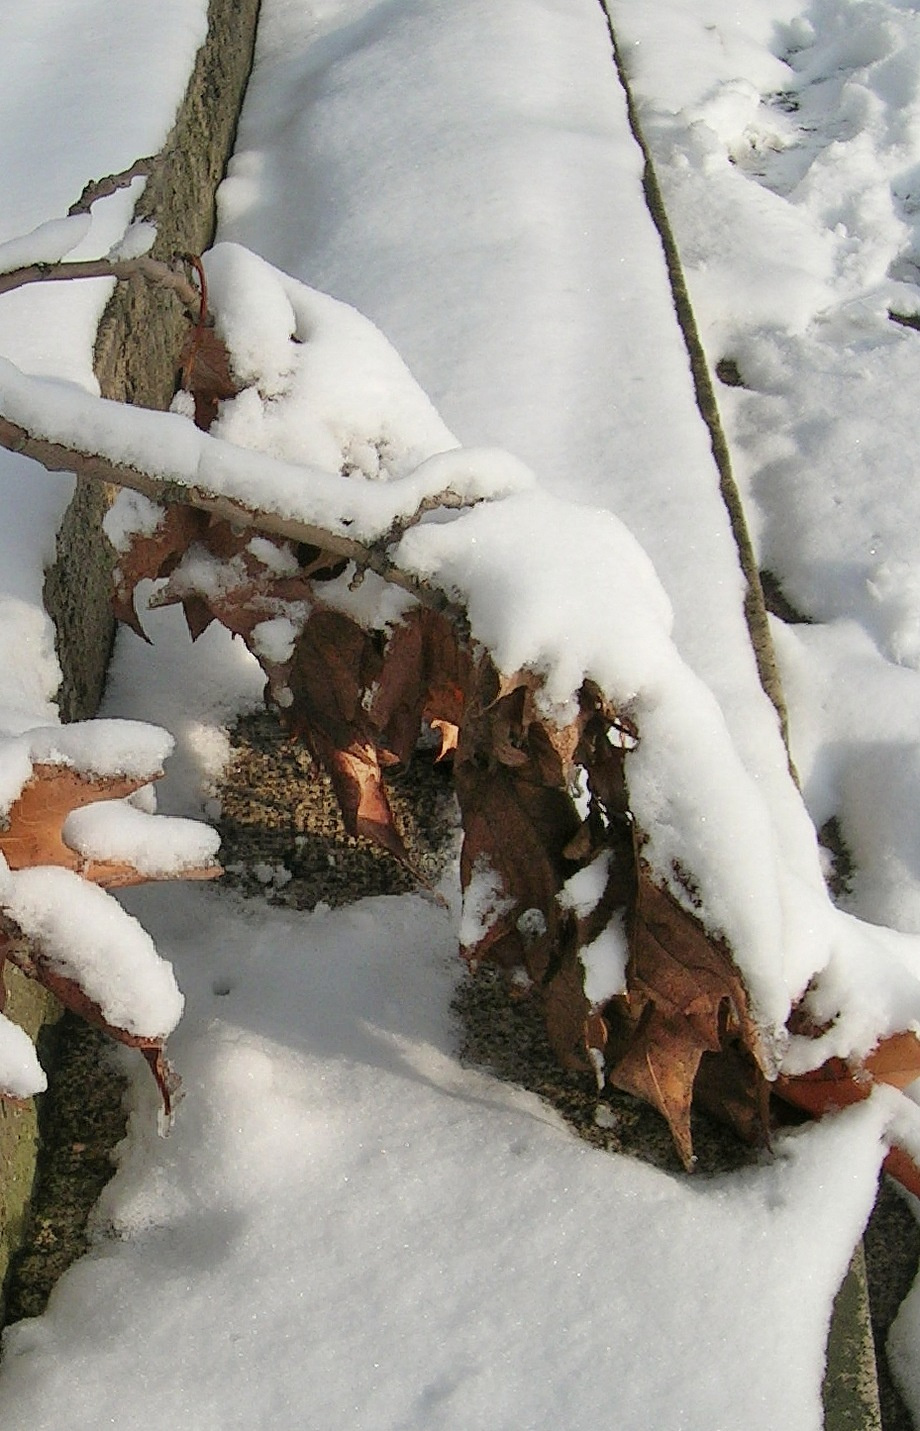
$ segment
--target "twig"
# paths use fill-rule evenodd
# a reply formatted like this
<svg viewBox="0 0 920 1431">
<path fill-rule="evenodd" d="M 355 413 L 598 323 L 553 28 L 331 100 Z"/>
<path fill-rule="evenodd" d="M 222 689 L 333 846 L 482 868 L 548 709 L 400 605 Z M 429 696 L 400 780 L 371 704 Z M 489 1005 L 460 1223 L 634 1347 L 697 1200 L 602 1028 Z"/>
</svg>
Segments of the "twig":
<svg viewBox="0 0 920 1431">
<path fill-rule="evenodd" d="M 407 531 L 420 523 L 426 514 L 434 511 L 451 510 L 465 510 L 494 499 L 487 496 L 465 497 L 447 488 L 440 492 L 429 495 L 422 499 L 414 513 L 403 519 L 397 519 L 390 528 L 385 539 L 387 546 L 395 546 Z"/>
<path fill-rule="evenodd" d="M 148 177 L 157 156 L 148 156 L 136 160 L 130 167 L 118 173 L 87 182 L 79 198 L 68 210 L 68 216 L 88 213 L 93 204 L 99 199 L 108 196 L 129 185 L 137 177 Z"/>
<path fill-rule="evenodd" d="M 128 259 L 114 259 L 103 258 L 83 261 L 31 264 L 0 275 L 0 296 L 32 283 L 69 281 L 78 279 L 111 278 L 123 281 L 139 278 L 153 285 L 167 288 L 175 292 L 184 306 L 197 315 L 201 300 L 200 292 L 185 274 L 166 263 L 146 255 Z"/>
<path fill-rule="evenodd" d="M 197 255 L 189 253 L 183 255 L 184 260 L 193 268 L 198 278 L 199 290 L 199 303 L 197 320 L 181 376 L 181 388 L 188 390 L 191 385 L 191 378 L 208 315 L 208 294 L 206 274 L 201 258 Z"/>
</svg>

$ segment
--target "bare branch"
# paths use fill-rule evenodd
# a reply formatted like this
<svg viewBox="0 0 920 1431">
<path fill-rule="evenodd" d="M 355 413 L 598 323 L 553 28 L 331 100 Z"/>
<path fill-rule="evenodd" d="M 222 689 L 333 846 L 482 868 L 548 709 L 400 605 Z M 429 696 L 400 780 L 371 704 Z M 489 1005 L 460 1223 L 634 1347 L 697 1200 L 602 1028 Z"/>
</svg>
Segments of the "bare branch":
<svg viewBox="0 0 920 1431">
<path fill-rule="evenodd" d="M 0 296 L 32 283 L 69 281 L 79 279 L 112 278 L 123 282 L 138 278 L 153 285 L 167 288 L 175 292 L 184 306 L 197 315 L 200 304 L 200 293 L 184 272 L 148 255 L 143 255 L 130 259 L 98 259 L 50 264 L 36 263 L 0 275 Z"/>
<path fill-rule="evenodd" d="M 108 196 L 129 185 L 137 177 L 145 177 L 149 175 L 156 156 L 148 156 L 137 160 L 128 168 L 118 173 L 87 182 L 79 198 L 68 210 L 68 217 L 89 212 L 93 204 L 99 199 Z"/>
<path fill-rule="evenodd" d="M 448 488 L 436 493 L 430 494 L 421 500 L 415 512 L 404 519 L 394 522 L 387 535 L 386 546 L 396 545 L 406 532 L 421 522 L 426 514 L 436 511 L 451 510 L 467 510 L 489 499 L 485 497 L 465 497 Z"/>
</svg>

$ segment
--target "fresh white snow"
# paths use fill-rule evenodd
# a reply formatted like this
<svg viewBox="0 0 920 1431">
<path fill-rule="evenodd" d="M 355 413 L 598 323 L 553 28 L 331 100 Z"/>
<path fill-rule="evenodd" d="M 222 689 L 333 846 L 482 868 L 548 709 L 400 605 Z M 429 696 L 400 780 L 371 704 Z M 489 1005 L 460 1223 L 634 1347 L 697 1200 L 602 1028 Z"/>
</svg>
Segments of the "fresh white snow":
<svg viewBox="0 0 920 1431">
<path fill-rule="evenodd" d="M 467 599 L 474 630 L 508 670 L 539 670 L 561 714 L 585 673 L 632 706 L 644 739 L 628 757 L 631 790 L 662 872 L 690 848 L 713 926 L 731 932 L 766 1032 L 782 1025 L 789 1003 L 821 969 L 814 1010 L 836 1020 L 823 1042 L 795 1040 L 779 1054 L 790 1071 L 834 1053 L 865 1052 L 882 1032 L 920 1023 L 919 627 L 912 449 L 919 336 L 886 316 L 916 311 L 919 26 L 911 8 L 889 0 L 728 0 L 609 4 L 712 364 L 732 358 L 745 386 L 718 389 L 761 561 L 812 624 L 776 625 L 804 806 L 787 771 L 775 713 L 758 686 L 741 611 L 741 581 L 651 219 L 602 8 L 595 0 L 263 0 L 255 71 L 220 209 L 222 242 L 207 259 L 223 330 L 247 384 L 209 437 L 181 414 L 139 415 L 96 402 L 88 363 L 105 284 L 0 298 L 0 410 L 157 471 L 373 539 L 443 489 L 481 503 L 446 521 L 420 523 L 402 538 L 400 560 Z M 502 891 L 483 868 L 460 912 L 451 880 L 446 910 L 416 896 L 282 915 L 211 889 L 140 890 L 125 899 L 176 969 L 187 1010 L 170 1044 L 189 1093 L 171 1139 L 155 1139 L 154 1089 L 132 1082 L 132 1130 L 105 1196 L 94 1250 L 59 1285 L 47 1314 L 6 1333 L 0 1413 L 38 1428 L 655 1426 L 815 1431 L 830 1303 L 875 1195 L 876 1176 L 890 1130 L 916 1143 L 912 1106 L 898 1094 L 779 1139 L 771 1159 L 741 1175 L 696 1180 L 668 1176 L 582 1146 L 531 1096 L 461 1068 L 448 1011 L 458 937 L 481 927 Z M 116 84 L 100 83 L 99 37 L 113 26 L 113 5 L 82 0 L 78 9 L 95 47 L 83 73 L 65 48 L 73 39 L 65 10 L 46 0 L 12 29 L 3 241 L 70 242 L 54 224 L 88 178 L 126 165 L 161 142 L 202 32 L 203 5 L 174 0 L 152 20 L 140 4 L 119 8 Z M 178 743 L 163 786 L 163 808 L 188 817 L 205 809 L 227 752 L 226 723 L 255 704 L 262 674 L 226 633 L 210 629 L 192 650 L 175 611 L 150 611 L 152 653 L 129 635 L 119 641 L 106 715 L 162 723 Z M 34 726 L 50 727 L 58 674 L 39 592 L 65 485 L 4 456 L 0 479 L 34 544 L 4 538 L 0 700 L 12 788 L 29 761 Z M 836 815 L 858 864 L 842 913 L 825 896 L 814 826 Z M 131 193 L 98 204 L 77 255 L 118 244 L 130 220 Z M 916 1309 L 906 1305 L 895 1338 L 899 1375 L 920 1414 Z M 612 934 L 588 968 L 590 987 L 609 992 L 622 971 L 622 949 Z M 118 502 L 108 527 L 118 547 L 156 511 L 133 496 Z M 261 633 L 271 658 L 284 658 L 297 621 L 275 615 Z M 121 810 L 111 840 L 138 849 L 140 810 Z M 126 73 L 145 103 L 131 107 L 131 123 L 112 122 Z M 55 871 L 21 872 L 22 910 Z M 36 123 L 52 136 L 25 183 Z M 70 828 L 89 851 L 103 811 Z M 64 92 L 38 61 L 67 56 Z M 341 594 L 366 603 L 367 620 L 380 584 Z"/>
<path fill-rule="evenodd" d="M 28 940 L 33 941 L 42 960 L 56 973 L 76 982 L 98 1007 L 108 1023 L 136 1037 L 154 1039 L 167 1036 L 179 1021 L 184 1003 L 168 963 L 159 956 L 150 937 L 143 927 L 103 890 L 68 869 L 38 865 L 13 872 L 3 871 L 2 894 L 4 908 Z"/>
<path fill-rule="evenodd" d="M 68 1424 L 138 1431 L 153 1419 L 184 1428 L 328 1427 L 565 1427 L 587 1431 L 615 1413 L 616 1426 L 758 1427 L 820 1427 L 819 1381 L 827 1308 L 873 1198 L 884 1111 L 873 1102 L 801 1135 L 781 1139 L 771 1164 L 732 1178 L 693 1182 L 594 1151 L 576 1140 L 536 1098 L 458 1066 L 448 1004 L 456 976 L 455 919 L 416 898 L 364 901 L 351 909 L 297 916 L 228 901 L 215 891 L 189 890 L 162 902 L 145 891 L 132 903 L 174 961 L 189 1007 L 170 1044 L 187 1094 L 168 1141 L 156 1139 L 153 1091 L 138 1080 L 129 1146 L 97 1215 L 98 1245 L 59 1284 L 47 1315 L 6 1333 L 0 1414 L 44 1431 Z"/>
<path fill-rule="evenodd" d="M 204 869 L 213 863 L 219 844 L 219 837 L 211 827 L 197 821 L 151 813 L 137 808 L 125 801 L 102 801 L 72 812 L 65 821 L 62 833 L 65 843 L 87 859 L 112 859 L 125 861 L 144 876 L 153 878 L 179 874 L 184 870 Z"/>
</svg>

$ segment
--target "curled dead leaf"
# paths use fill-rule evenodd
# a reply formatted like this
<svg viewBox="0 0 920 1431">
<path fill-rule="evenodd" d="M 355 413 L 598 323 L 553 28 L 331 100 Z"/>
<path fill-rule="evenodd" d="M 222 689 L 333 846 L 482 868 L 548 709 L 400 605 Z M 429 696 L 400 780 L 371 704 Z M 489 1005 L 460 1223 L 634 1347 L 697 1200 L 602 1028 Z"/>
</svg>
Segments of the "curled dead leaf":
<svg viewBox="0 0 920 1431">
<path fill-rule="evenodd" d="M 795 1076 L 779 1075 L 773 1089 L 778 1098 L 813 1117 L 836 1111 L 867 1098 L 877 1084 L 885 1084 L 902 1090 L 920 1078 L 920 1037 L 909 1029 L 884 1038 L 862 1061 L 851 1064 L 840 1058 L 831 1058 L 817 1069 Z M 910 1191 L 920 1196 L 920 1169 L 905 1150 L 894 1147 L 885 1159 L 885 1169 Z"/>
</svg>

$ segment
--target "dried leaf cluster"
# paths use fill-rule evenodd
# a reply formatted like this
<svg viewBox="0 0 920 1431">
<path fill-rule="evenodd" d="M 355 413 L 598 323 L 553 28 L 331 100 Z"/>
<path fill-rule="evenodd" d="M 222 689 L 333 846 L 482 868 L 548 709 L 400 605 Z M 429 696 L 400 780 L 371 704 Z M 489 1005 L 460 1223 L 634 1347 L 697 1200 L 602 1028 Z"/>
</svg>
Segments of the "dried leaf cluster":
<svg viewBox="0 0 920 1431">
<path fill-rule="evenodd" d="M 67 839 L 66 822 L 74 812 L 96 803 L 126 800 L 163 773 L 150 770 L 141 775 L 102 774 L 63 762 L 33 763 L 31 773 L 10 808 L 0 832 L 0 853 L 12 874 L 25 870 L 65 872 L 76 882 L 74 886 L 59 878 L 56 890 L 71 902 L 70 918 L 78 922 L 81 916 L 79 883 L 84 881 L 103 890 L 129 887 L 156 878 L 210 879 L 220 874 L 220 866 L 212 860 L 159 876 L 141 870 L 129 858 L 89 858 Z M 24 920 L 14 900 L 0 895 L 0 1010 L 7 995 L 1 972 L 7 961 L 48 989 L 62 1005 L 103 1030 L 116 1041 L 140 1050 L 155 1076 L 167 1116 L 178 1090 L 178 1080 L 165 1057 L 163 1033 L 144 1031 L 142 1019 L 134 1021 L 134 1028 L 113 1021 L 78 962 L 73 962 L 61 946 L 60 934 L 43 918 Z M 114 903 L 107 913 L 117 932 L 119 920 L 129 919 Z M 114 968 L 111 977 L 117 982 L 125 976 Z M 156 962 L 156 954 L 150 949 L 150 962 Z"/>
<path fill-rule="evenodd" d="M 729 1118 L 747 1138 L 766 1139 L 766 1081 L 745 988 L 728 950 L 653 880 L 642 858 L 643 836 L 630 811 L 626 762 L 641 733 L 590 684 L 582 686 L 576 718 L 559 729 L 541 707 L 539 676 L 498 671 L 488 652 L 469 639 L 461 611 L 437 609 L 407 595 L 400 618 L 385 625 L 356 616 L 350 588 L 380 580 L 327 551 L 260 534 L 176 502 L 164 507 L 155 533 L 137 536 L 119 556 L 115 605 L 118 616 L 143 635 L 133 599 L 140 580 L 166 578 L 154 604 L 181 604 L 193 639 L 215 620 L 243 639 L 265 670 L 268 696 L 331 776 L 347 830 L 373 839 L 401 861 L 410 862 L 387 798 L 384 771 L 409 763 L 422 735 L 436 733 L 440 758 L 451 760 L 462 822 L 463 954 L 473 967 L 488 959 L 506 971 L 511 989 L 541 1001 L 551 1045 L 566 1067 L 590 1070 L 652 1103 L 666 1117 L 685 1165 L 693 1165 L 690 1119 L 695 1097 Z M 622 921 L 630 951 L 625 992 L 595 1008 L 585 995 L 581 953 L 616 920 Z M 603 874 L 592 908 L 574 907 L 564 892 L 572 877 L 594 863 Z M 223 397 L 227 370 L 209 357 L 195 401 L 200 420 L 211 410 L 215 371 Z M 290 637 L 283 652 L 265 635 L 280 624 Z"/>
<path fill-rule="evenodd" d="M 742 978 L 726 943 L 706 930 L 701 916 L 656 880 L 642 855 L 645 837 L 630 808 L 628 763 L 642 733 L 589 682 L 582 685 L 576 718 L 562 728 L 546 715 L 538 674 L 499 671 L 488 652 L 470 639 L 462 610 L 407 596 L 400 617 L 386 623 L 357 613 L 348 593 L 375 577 L 334 552 L 266 535 L 177 503 L 165 506 L 155 534 L 137 537 L 119 560 L 116 611 L 142 635 L 133 596 L 140 579 L 166 578 L 155 604 L 181 604 L 193 640 L 214 620 L 242 638 L 266 671 L 266 696 L 330 774 L 348 832 L 370 837 L 407 865 L 410 861 L 387 800 L 384 771 L 409 763 L 421 737 L 435 735 L 441 759 L 451 760 L 463 831 L 461 952 L 473 969 L 486 959 L 504 969 L 512 996 L 539 999 L 551 1045 L 564 1067 L 586 1070 L 649 1103 L 666 1119 L 684 1167 L 694 1166 L 691 1113 L 701 1107 L 756 1145 L 769 1142 L 771 1083 Z M 861 1066 L 781 1082 L 782 1098 L 815 1114 L 866 1095 L 875 1079 L 891 1082 L 883 1046 Z M 202 362 L 195 361 L 203 336 L 199 326 L 184 354 L 183 375 L 194 397 L 196 421 L 207 428 L 221 400 L 234 392 L 230 366 L 211 330 L 206 330 Z M 624 989 L 598 1005 L 585 994 L 583 953 L 612 926 L 621 927 L 628 952 Z M 589 909 L 567 897 L 568 882 L 591 865 L 602 875 Z M 920 1074 L 920 1042 L 904 1034 L 897 1046 L 913 1077 Z M 282 621 L 291 636 L 286 650 L 264 640 L 265 625 Z M 918 1172 L 904 1155 L 892 1154 L 892 1170 L 915 1186 Z"/>
</svg>

